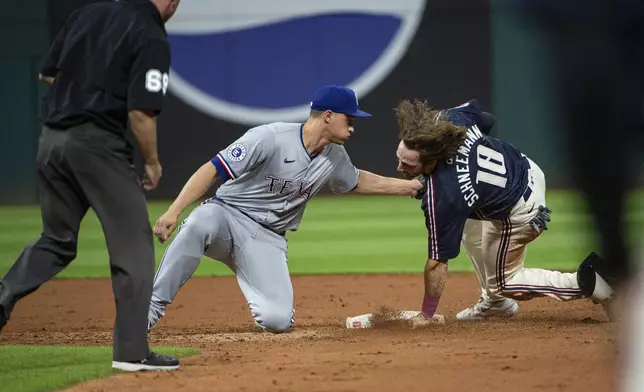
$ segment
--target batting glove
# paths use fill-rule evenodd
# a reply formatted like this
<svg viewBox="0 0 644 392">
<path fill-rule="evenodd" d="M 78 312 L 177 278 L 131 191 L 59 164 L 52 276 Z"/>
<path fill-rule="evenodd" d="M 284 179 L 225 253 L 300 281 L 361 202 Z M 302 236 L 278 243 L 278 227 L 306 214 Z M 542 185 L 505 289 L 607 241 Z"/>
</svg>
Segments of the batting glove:
<svg viewBox="0 0 644 392">
<path fill-rule="evenodd" d="M 427 180 L 425 176 L 424 175 L 420 175 L 415 178 L 417 180 L 423 184 L 423 188 L 420 189 L 414 197 L 415 199 L 422 200 L 426 192 L 426 184 Z"/>
<path fill-rule="evenodd" d="M 530 222 L 530 226 L 537 232 L 539 232 L 542 230 L 547 230 L 547 222 L 551 221 L 550 213 L 553 212 L 547 207 L 543 206 L 539 206 L 538 213 Z"/>
</svg>

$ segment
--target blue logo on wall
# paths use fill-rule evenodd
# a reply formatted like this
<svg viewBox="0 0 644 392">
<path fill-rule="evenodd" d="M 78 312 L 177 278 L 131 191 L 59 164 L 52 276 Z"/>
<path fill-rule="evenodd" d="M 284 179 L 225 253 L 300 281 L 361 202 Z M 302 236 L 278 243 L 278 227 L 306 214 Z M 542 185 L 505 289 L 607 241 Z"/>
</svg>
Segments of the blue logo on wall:
<svg viewBox="0 0 644 392">
<path fill-rule="evenodd" d="M 425 7 L 425 0 L 327 0 L 316 2 L 305 0 L 191 0 L 182 2 L 177 13 L 167 25 L 172 52 L 172 72 L 170 78 L 170 91 L 191 105 L 215 117 L 242 124 L 253 125 L 275 121 L 300 121 L 308 115 L 311 96 L 316 88 L 324 84 L 341 84 L 350 86 L 362 97 L 379 84 L 397 64 L 406 51 L 416 31 Z"/>
</svg>

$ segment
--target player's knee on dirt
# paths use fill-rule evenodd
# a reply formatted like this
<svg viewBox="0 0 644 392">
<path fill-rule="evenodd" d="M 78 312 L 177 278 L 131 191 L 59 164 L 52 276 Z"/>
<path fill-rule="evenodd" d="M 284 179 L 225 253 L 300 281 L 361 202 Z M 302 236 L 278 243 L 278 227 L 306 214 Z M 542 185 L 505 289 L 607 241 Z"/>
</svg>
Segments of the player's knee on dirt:
<svg viewBox="0 0 644 392">
<path fill-rule="evenodd" d="M 489 297 L 490 302 L 501 301 L 505 298 L 511 299 L 517 301 L 527 301 L 540 296 L 533 293 L 506 291 L 505 288 L 505 282 L 501 282 L 497 285 L 496 290 L 491 290 L 492 294 L 497 294 L 490 298 Z M 507 276 L 504 280 L 509 279 Z"/>
<path fill-rule="evenodd" d="M 522 292 L 517 293 L 504 291 L 503 293 L 502 291 L 503 296 L 506 298 L 512 299 L 516 301 L 528 301 L 539 297 L 543 295 L 541 295 L 536 293 Z"/>
<path fill-rule="evenodd" d="M 281 333 L 288 332 L 292 329 L 294 313 L 293 309 L 282 306 L 271 305 L 257 306 L 251 305 L 251 312 L 256 323 L 259 327 L 265 331 L 273 333 Z"/>
</svg>

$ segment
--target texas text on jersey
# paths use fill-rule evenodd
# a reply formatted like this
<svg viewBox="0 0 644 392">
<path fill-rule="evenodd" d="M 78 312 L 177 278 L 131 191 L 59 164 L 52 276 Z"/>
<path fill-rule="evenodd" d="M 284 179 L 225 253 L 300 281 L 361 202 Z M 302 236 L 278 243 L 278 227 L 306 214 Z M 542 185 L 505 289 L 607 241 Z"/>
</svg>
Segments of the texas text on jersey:
<svg viewBox="0 0 644 392">
<path fill-rule="evenodd" d="M 455 258 L 459 254 L 464 225 L 467 219 L 492 220 L 501 220 L 506 218 L 518 200 L 529 192 L 528 183 L 529 162 L 521 152 L 511 144 L 486 135 L 479 129 L 480 110 L 469 105 L 473 101 L 446 111 L 447 118 L 456 125 L 467 126 L 467 137 L 455 156 L 446 161 L 438 162 L 433 172 L 426 176 L 427 189 L 422 201 L 422 208 L 425 214 L 429 238 L 429 257 L 435 260 Z"/>
</svg>

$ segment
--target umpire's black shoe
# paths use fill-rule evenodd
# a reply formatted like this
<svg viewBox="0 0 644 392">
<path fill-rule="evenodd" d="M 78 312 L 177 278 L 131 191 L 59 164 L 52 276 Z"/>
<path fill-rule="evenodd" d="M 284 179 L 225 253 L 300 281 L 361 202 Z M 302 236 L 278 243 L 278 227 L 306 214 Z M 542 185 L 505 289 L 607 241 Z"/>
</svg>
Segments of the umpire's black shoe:
<svg viewBox="0 0 644 392">
<path fill-rule="evenodd" d="M 132 372 L 141 371 L 169 371 L 179 369 L 179 361 L 177 358 L 151 352 L 147 358 L 140 361 L 127 362 L 113 361 L 112 366 L 115 369 Z"/>
</svg>

